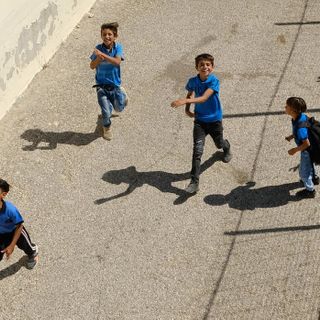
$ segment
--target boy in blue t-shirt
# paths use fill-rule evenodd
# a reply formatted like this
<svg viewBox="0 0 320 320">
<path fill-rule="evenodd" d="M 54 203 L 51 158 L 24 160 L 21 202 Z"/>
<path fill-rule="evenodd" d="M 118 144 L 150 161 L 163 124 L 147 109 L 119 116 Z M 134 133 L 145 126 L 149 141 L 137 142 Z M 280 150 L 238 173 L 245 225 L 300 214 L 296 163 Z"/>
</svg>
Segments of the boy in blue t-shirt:
<svg viewBox="0 0 320 320">
<path fill-rule="evenodd" d="M 0 178 L 0 262 L 2 259 L 5 253 L 8 259 L 13 252 L 16 245 L 18 246 L 18 248 L 24 251 L 28 257 L 27 264 L 27 268 L 32 269 L 36 265 L 38 258 L 38 247 L 34 244 L 33 244 L 27 231 L 23 225 L 23 219 L 19 211 L 12 203 L 8 201 L 4 201 L 5 197 L 9 191 L 10 185 L 4 180 Z"/>
<path fill-rule="evenodd" d="M 121 44 L 115 41 L 118 35 L 118 23 L 114 22 L 114 23 L 103 24 L 101 27 L 101 36 L 103 43 L 97 45 L 93 53 L 90 57 L 91 60 L 90 65 L 90 69 L 96 69 L 96 74 L 95 78 L 96 82 L 95 86 L 97 91 L 98 102 L 101 108 L 103 124 L 103 138 L 110 141 L 112 137 L 111 130 L 111 118 L 113 109 L 118 112 L 123 111 L 128 102 L 127 94 L 121 86 L 121 76 L 120 65 L 122 60 L 124 60 L 123 55 L 123 49 Z"/>
<path fill-rule="evenodd" d="M 285 138 L 288 142 L 294 139 L 297 146 L 288 150 L 288 155 L 293 155 L 298 152 L 300 152 L 300 161 L 299 172 L 300 178 L 304 184 L 305 188 L 297 193 L 296 195 L 301 198 L 314 198 L 316 193 L 314 188 L 314 184 L 319 184 L 319 178 L 316 174 L 315 167 L 311 160 L 310 155 L 308 151 L 310 144 L 308 137 L 308 128 L 301 126 L 302 123 L 307 121 L 308 117 L 305 113 L 307 108 L 305 102 L 302 98 L 298 97 L 289 97 L 286 102 L 285 111 L 292 119 L 292 130 L 293 134 L 290 135 Z"/>
<path fill-rule="evenodd" d="M 220 86 L 219 80 L 212 72 L 214 68 L 214 59 L 212 55 L 204 53 L 199 55 L 195 59 L 195 64 L 198 75 L 190 79 L 186 85 L 187 95 L 185 99 L 179 99 L 171 103 L 171 107 L 176 108 L 183 105 L 186 105 L 185 111 L 188 116 L 195 119 L 193 133 L 193 153 L 191 175 L 191 181 L 185 191 L 189 193 L 196 193 L 199 189 L 199 182 L 201 159 L 203 153 L 206 134 L 210 135 L 218 149 L 222 148 L 224 152 L 223 161 L 227 163 L 231 160 L 232 156 L 230 150 L 230 143 L 223 138 L 223 131 L 222 120 L 223 116 L 221 103 L 219 98 Z M 195 108 L 194 113 L 190 111 L 190 104 L 195 103 Z"/>
</svg>

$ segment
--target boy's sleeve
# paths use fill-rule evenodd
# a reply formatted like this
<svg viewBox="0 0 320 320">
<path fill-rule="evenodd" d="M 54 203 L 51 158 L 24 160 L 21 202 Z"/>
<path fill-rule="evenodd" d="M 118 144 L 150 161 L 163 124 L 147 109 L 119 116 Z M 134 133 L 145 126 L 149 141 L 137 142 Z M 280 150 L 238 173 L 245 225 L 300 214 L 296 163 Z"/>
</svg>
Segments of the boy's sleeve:
<svg viewBox="0 0 320 320">
<path fill-rule="evenodd" d="M 212 81 L 210 81 L 208 88 L 209 88 L 218 93 L 219 93 L 220 87 L 220 82 L 217 78 L 213 78 L 215 79 L 212 79 Z"/>
<path fill-rule="evenodd" d="M 194 83 L 193 79 L 189 79 L 185 87 L 185 89 L 189 92 L 193 91 L 195 90 Z"/>
<path fill-rule="evenodd" d="M 308 132 L 307 128 L 303 127 L 301 129 L 300 127 L 297 131 L 297 136 L 298 140 L 303 141 L 307 139 L 308 139 Z"/>
<path fill-rule="evenodd" d="M 23 223 L 24 221 L 19 211 L 16 207 L 13 206 L 9 212 L 10 213 L 9 215 L 13 223 L 16 225 Z"/>
<path fill-rule="evenodd" d="M 116 43 L 116 50 L 115 55 L 116 57 L 120 57 L 122 61 L 124 60 L 123 49 L 122 45 L 120 43 Z"/>
<path fill-rule="evenodd" d="M 97 57 L 97 55 L 93 52 L 90 57 L 90 58 L 92 61 L 96 59 Z M 99 50 L 100 50 L 99 46 L 97 45 L 95 48 Z"/>
</svg>

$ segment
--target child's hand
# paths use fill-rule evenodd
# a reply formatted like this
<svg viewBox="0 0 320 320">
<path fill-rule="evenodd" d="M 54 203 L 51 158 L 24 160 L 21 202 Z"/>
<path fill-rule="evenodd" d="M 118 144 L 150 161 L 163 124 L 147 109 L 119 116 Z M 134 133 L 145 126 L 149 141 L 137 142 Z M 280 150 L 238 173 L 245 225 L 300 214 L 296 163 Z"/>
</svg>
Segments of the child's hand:
<svg viewBox="0 0 320 320">
<path fill-rule="evenodd" d="M 293 135 L 292 134 L 289 136 L 288 136 L 284 138 L 288 141 L 291 141 L 293 139 Z"/>
<path fill-rule="evenodd" d="M 13 247 L 9 245 L 9 246 L 2 250 L 1 252 L 6 254 L 7 259 L 9 259 L 10 255 L 12 254 L 14 250 L 14 245 Z"/>
<path fill-rule="evenodd" d="M 289 149 L 288 152 L 289 155 L 294 155 L 297 151 L 297 149 L 295 148 L 291 148 L 293 149 Z"/>
<path fill-rule="evenodd" d="M 185 102 L 186 104 L 185 99 L 180 99 L 176 100 L 171 103 L 171 107 L 174 108 L 176 108 L 185 104 Z"/>
<path fill-rule="evenodd" d="M 98 57 L 102 60 L 104 60 L 104 54 L 99 50 L 95 48 L 94 51 L 94 52 L 96 55 Z"/>
</svg>

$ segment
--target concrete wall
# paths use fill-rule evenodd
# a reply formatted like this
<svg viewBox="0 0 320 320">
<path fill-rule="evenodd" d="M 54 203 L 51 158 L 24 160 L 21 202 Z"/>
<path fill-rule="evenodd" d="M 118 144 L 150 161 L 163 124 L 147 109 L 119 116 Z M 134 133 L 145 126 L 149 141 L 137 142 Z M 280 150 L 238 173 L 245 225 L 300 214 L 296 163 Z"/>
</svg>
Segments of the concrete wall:
<svg viewBox="0 0 320 320">
<path fill-rule="evenodd" d="M 27 86 L 30 82 L 36 73 L 40 71 L 56 51 L 61 43 L 68 35 L 84 14 L 89 11 L 95 0 L 5 0 L 0 1 L 0 114 L 1 118 Z"/>
</svg>

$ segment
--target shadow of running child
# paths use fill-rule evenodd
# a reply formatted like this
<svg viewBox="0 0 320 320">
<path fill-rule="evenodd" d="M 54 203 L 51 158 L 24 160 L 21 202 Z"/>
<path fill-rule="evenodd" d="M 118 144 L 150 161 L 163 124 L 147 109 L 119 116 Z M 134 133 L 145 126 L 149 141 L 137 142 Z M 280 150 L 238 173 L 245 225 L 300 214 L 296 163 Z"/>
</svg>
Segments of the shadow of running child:
<svg viewBox="0 0 320 320">
<path fill-rule="evenodd" d="M 290 201 L 297 201 L 300 199 L 294 195 L 290 195 L 290 190 L 293 190 L 297 188 L 301 188 L 301 182 L 296 182 L 273 186 L 269 186 L 253 189 L 256 183 L 254 182 L 249 182 L 243 186 L 239 186 L 232 190 L 229 194 L 225 195 L 217 194 L 209 195 L 204 198 L 205 203 L 215 206 L 221 205 L 228 204 L 230 208 L 233 208 L 241 211 L 246 210 L 253 210 L 256 208 L 266 208 L 277 207 L 285 205 Z"/>
<path fill-rule="evenodd" d="M 102 178 L 106 182 L 117 185 L 124 183 L 128 185 L 127 189 L 119 194 L 108 197 L 95 200 L 94 203 L 99 205 L 108 201 L 129 195 L 131 193 L 136 189 L 143 186 L 145 184 L 152 186 L 165 193 L 172 193 L 177 195 L 179 197 L 174 202 L 174 204 L 180 204 L 186 201 L 190 197 L 195 194 L 188 194 L 183 190 L 171 185 L 172 183 L 189 179 L 191 175 L 189 171 L 184 173 L 178 174 L 160 171 L 138 172 L 135 166 L 129 166 L 128 168 L 117 170 L 112 170 L 105 173 Z M 201 165 L 201 170 L 202 172 L 206 170 L 216 162 L 222 159 L 222 152 L 217 151 Z"/>
<path fill-rule="evenodd" d="M 8 267 L 4 269 L 0 270 L 0 281 L 6 278 L 7 277 L 11 276 L 18 272 L 21 268 L 26 266 L 27 258 L 26 256 L 23 256 L 16 262 Z"/>
<path fill-rule="evenodd" d="M 29 129 L 22 133 L 20 137 L 25 140 L 31 142 L 31 144 L 22 147 L 23 151 L 33 151 L 37 149 L 42 150 L 51 150 L 56 149 L 58 144 L 68 144 L 78 146 L 83 146 L 89 144 L 101 136 L 101 132 L 102 128 L 101 121 L 100 117 L 98 117 L 96 125 L 95 131 L 91 133 L 84 133 L 68 131 L 62 132 L 54 132 L 50 131 L 46 132 L 39 129 Z M 40 146 L 43 143 L 47 145 Z"/>
</svg>

